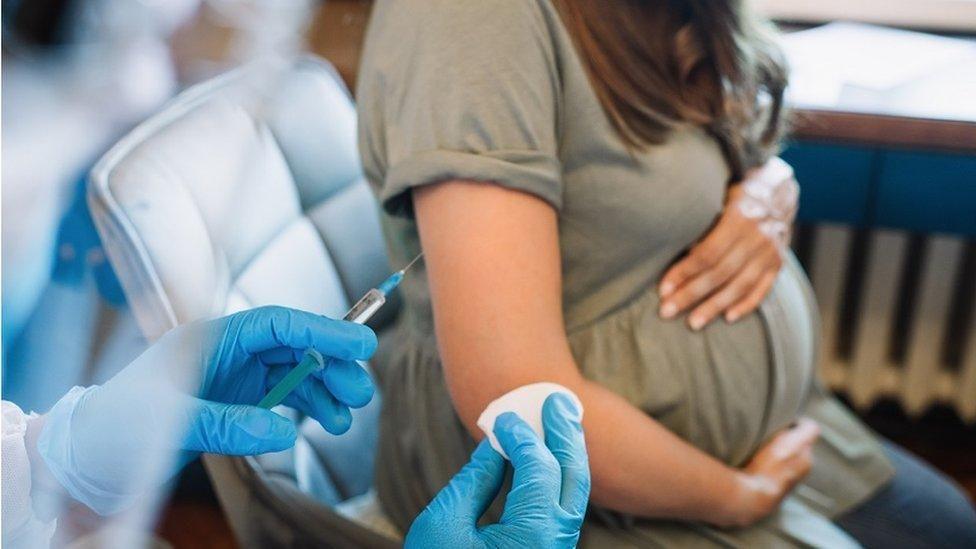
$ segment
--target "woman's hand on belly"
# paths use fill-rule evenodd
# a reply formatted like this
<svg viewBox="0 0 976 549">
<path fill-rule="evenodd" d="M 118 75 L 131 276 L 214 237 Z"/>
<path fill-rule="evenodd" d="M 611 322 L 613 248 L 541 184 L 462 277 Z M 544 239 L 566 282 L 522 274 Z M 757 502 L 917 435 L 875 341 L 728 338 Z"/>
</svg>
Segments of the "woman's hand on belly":
<svg viewBox="0 0 976 549">
<path fill-rule="evenodd" d="M 667 271 L 659 286 L 661 301 L 660 313 L 663 318 L 672 318 L 686 310 L 693 309 L 688 318 L 688 325 L 697 331 L 723 313 L 727 322 L 733 322 L 756 309 L 770 291 L 783 264 L 783 253 L 789 241 L 789 236 L 797 206 L 798 189 L 790 166 L 776 157 L 765 165 L 749 172 L 744 180 L 730 188 L 724 209 L 717 223 L 687 255 Z"/>
<path fill-rule="evenodd" d="M 720 526 L 741 527 L 750 525 L 775 511 L 786 496 L 810 472 L 812 465 L 812 448 L 819 435 L 819 427 L 813 420 L 802 418 L 794 426 L 781 431 L 759 450 L 738 476 L 738 486 L 728 500 L 728 505 L 722 519 L 718 521 Z"/>
</svg>

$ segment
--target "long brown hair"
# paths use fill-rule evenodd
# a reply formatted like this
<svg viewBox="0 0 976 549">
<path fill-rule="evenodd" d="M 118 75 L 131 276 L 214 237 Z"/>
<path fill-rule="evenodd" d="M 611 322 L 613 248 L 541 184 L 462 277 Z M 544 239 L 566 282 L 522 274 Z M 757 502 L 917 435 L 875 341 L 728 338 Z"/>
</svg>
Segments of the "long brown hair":
<svg viewBox="0 0 976 549">
<path fill-rule="evenodd" d="M 636 148 L 662 143 L 674 127 L 685 122 L 705 128 L 719 140 L 736 180 L 749 168 L 761 164 L 775 153 L 784 130 L 783 92 L 788 78 L 784 60 L 772 39 L 771 26 L 750 12 L 746 0 L 555 0 L 585 64 L 598 97 L 616 132 L 627 145 Z"/>
</svg>

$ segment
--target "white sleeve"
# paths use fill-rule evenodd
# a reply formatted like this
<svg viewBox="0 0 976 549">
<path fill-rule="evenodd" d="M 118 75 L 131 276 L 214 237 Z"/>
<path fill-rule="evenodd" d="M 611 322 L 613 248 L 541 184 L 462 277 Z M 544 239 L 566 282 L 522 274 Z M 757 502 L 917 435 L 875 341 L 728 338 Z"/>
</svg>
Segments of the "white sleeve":
<svg viewBox="0 0 976 549">
<path fill-rule="evenodd" d="M 2 543 L 4 547 L 18 548 L 23 547 L 49 547 L 56 525 L 56 520 L 42 522 L 35 516 L 31 494 L 31 467 L 25 441 L 28 424 L 37 414 L 27 415 L 16 405 L 7 401 L 2 401 L 2 450 L 0 450 L 0 470 L 2 470 L 2 509 Z"/>
</svg>

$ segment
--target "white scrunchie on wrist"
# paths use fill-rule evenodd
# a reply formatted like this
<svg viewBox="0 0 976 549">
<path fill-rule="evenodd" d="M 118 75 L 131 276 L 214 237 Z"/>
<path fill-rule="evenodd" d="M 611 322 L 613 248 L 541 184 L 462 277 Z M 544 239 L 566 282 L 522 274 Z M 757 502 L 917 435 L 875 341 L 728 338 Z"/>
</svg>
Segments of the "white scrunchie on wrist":
<svg viewBox="0 0 976 549">
<path fill-rule="evenodd" d="M 775 157 L 762 166 L 749 171 L 741 184 L 743 193 L 736 205 L 745 217 L 758 220 L 760 230 L 784 246 L 789 244 L 790 235 L 798 204 L 799 190 L 792 167 L 780 158 Z"/>
</svg>

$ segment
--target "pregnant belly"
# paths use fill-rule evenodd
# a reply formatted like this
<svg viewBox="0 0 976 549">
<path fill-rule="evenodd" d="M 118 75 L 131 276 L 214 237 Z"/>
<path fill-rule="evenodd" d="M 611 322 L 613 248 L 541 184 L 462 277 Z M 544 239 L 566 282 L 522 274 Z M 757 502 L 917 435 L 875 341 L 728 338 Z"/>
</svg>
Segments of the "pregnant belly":
<svg viewBox="0 0 976 549">
<path fill-rule="evenodd" d="M 814 374 L 815 323 L 805 277 L 791 258 L 760 310 L 730 325 L 719 319 L 698 333 L 687 328 L 684 319 L 664 321 L 657 314 L 659 303 L 655 291 L 646 292 L 622 310 L 569 334 L 571 348 L 584 376 L 616 392 L 691 443 L 730 465 L 741 465 L 770 434 L 794 420 L 810 392 Z"/>
</svg>

